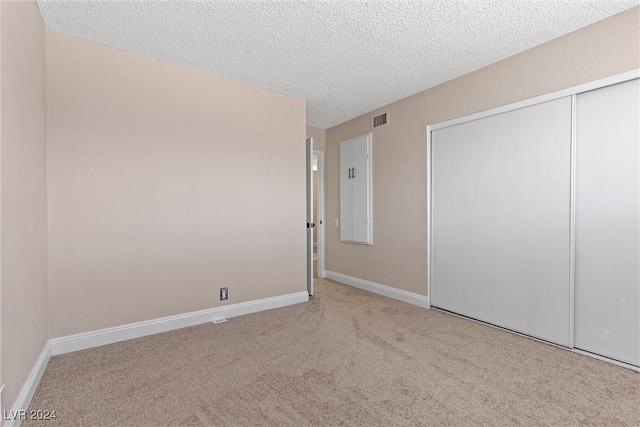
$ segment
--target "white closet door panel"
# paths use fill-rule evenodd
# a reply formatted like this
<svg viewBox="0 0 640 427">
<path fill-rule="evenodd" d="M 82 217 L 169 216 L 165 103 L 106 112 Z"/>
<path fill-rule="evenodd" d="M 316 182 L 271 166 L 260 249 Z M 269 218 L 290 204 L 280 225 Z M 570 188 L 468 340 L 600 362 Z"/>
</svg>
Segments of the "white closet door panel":
<svg viewBox="0 0 640 427">
<path fill-rule="evenodd" d="M 353 192 L 353 240 L 359 242 L 369 242 L 369 210 L 368 171 L 368 162 L 367 158 L 370 144 L 368 136 L 364 136 L 353 140 L 353 176 L 352 180 Z"/>
<path fill-rule="evenodd" d="M 352 144 L 348 141 L 340 144 L 340 233 L 340 240 L 353 240 L 353 206 L 352 197 L 353 189 L 351 183 L 351 175 L 350 168 L 352 167 L 353 151 Z"/>
<path fill-rule="evenodd" d="M 575 347 L 640 366 L 640 134 L 640 81 L 634 80 L 577 95 L 576 190 L 576 274 L 575 301 Z"/>
<path fill-rule="evenodd" d="M 432 150 L 432 305 L 563 345 L 570 344 L 570 197 L 571 99 L 568 97 L 433 131 Z"/>
</svg>

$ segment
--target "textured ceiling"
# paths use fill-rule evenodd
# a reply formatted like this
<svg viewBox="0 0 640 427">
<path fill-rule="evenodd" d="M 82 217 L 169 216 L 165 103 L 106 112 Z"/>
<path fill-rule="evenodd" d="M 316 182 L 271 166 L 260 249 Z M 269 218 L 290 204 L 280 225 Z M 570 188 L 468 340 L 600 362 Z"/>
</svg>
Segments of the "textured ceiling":
<svg viewBox="0 0 640 427">
<path fill-rule="evenodd" d="M 449 0 L 401 1 L 207 1 L 74 1 L 40 0 L 39 5 L 46 26 L 52 30 L 292 95 L 307 100 L 307 125 L 327 128 L 387 104 L 513 55 L 637 5 L 639 0 Z"/>
</svg>

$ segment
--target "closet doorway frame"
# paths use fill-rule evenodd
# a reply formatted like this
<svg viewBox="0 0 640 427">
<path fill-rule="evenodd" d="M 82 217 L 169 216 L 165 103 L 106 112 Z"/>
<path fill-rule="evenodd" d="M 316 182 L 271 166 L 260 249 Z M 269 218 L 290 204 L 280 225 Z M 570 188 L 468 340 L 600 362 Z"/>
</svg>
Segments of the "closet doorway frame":
<svg viewBox="0 0 640 427">
<path fill-rule="evenodd" d="M 430 302 L 432 293 L 432 238 L 433 234 L 432 211 L 432 179 L 433 167 L 432 163 L 433 141 L 432 132 L 448 127 L 520 109 L 570 96 L 571 100 L 571 133 L 570 220 L 570 323 L 570 344 L 568 348 L 517 332 L 474 319 L 470 319 L 487 325 L 508 331 L 580 354 L 640 372 L 639 367 L 574 348 L 575 327 L 574 323 L 575 311 L 575 169 L 576 143 L 576 105 L 577 95 L 586 92 L 640 78 L 640 68 L 553 92 L 461 117 L 426 126 L 427 162 L 427 258 L 426 262 L 427 270 L 427 290 Z M 468 317 L 452 313 L 451 314 L 469 319 Z"/>
<path fill-rule="evenodd" d="M 317 214 L 318 218 L 313 218 L 316 222 L 317 238 L 317 242 L 316 250 L 318 259 L 317 260 L 317 268 L 318 278 L 326 278 L 326 240 L 325 201 L 325 155 L 324 151 L 318 150 L 313 150 L 312 155 L 317 156 L 317 185 L 316 189 L 317 197 Z"/>
</svg>

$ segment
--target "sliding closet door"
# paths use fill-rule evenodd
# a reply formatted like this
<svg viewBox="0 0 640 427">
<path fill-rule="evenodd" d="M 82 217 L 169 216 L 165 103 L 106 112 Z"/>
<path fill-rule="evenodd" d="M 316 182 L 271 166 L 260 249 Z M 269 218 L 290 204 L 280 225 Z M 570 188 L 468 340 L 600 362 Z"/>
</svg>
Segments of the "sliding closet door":
<svg viewBox="0 0 640 427">
<path fill-rule="evenodd" d="M 640 365 L 640 187 L 640 111 L 639 80 L 634 80 L 577 95 L 576 190 L 576 230 L 575 347 L 635 365 Z"/>
<path fill-rule="evenodd" d="M 557 343 L 570 345 L 570 208 L 571 98 L 568 97 L 437 130 L 432 133 L 432 244 L 431 301 L 434 306 Z"/>
</svg>

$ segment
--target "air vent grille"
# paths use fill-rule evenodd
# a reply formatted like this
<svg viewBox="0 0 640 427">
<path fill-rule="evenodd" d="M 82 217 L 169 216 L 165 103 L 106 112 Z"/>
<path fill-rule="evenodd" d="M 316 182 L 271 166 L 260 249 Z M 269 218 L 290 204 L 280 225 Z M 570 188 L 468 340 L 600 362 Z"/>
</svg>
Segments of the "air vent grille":
<svg viewBox="0 0 640 427">
<path fill-rule="evenodd" d="M 387 124 L 387 114 L 386 112 L 384 113 L 373 117 L 373 128 L 375 128 L 383 126 Z"/>
</svg>

